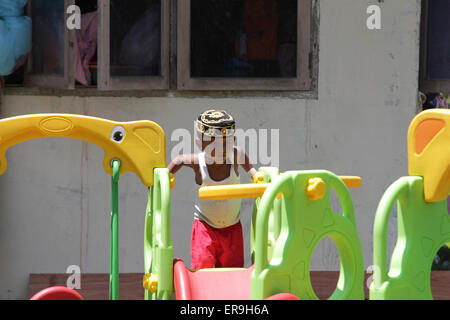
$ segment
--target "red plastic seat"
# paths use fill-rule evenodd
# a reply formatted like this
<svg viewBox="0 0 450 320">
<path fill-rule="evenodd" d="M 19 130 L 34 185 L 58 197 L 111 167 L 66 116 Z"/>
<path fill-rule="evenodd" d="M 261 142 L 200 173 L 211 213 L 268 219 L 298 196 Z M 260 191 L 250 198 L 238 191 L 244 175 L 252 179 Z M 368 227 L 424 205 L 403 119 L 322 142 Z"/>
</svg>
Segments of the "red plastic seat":
<svg viewBox="0 0 450 320">
<path fill-rule="evenodd" d="M 292 294 L 288 293 L 280 293 L 267 298 L 267 299 L 264 300 L 301 300 L 298 297 Z"/>
<path fill-rule="evenodd" d="M 56 287 L 51 287 L 43 290 L 35 294 L 30 300 L 84 300 L 80 294 L 76 291 L 75 290 L 60 286 L 54 286 Z"/>
</svg>

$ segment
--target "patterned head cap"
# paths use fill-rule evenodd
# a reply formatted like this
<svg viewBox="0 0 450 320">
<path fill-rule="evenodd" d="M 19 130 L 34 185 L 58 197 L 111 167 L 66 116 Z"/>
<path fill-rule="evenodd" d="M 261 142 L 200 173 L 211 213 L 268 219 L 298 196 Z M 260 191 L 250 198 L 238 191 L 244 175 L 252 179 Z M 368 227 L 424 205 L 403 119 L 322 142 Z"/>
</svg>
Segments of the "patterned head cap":
<svg viewBox="0 0 450 320">
<path fill-rule="evenodd" d="M 232 116 L 223 110 L 208 110 L 201 114 L 198 118 L 196 122 L 196 130 L 200 133 L 207 136 L 214 137 L 226 137 L 233 136 L 235 132 L 235 121 Z"/>
</svg>

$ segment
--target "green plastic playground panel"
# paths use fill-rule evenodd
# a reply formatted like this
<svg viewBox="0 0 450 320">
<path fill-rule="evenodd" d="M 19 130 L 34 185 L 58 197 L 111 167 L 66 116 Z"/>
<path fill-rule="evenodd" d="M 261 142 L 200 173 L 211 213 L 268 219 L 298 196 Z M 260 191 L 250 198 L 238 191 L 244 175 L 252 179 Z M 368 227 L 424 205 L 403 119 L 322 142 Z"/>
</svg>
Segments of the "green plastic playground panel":
<svg viewBox="0 0 450 320">
<path fill-rule="evenodd" d="M 169 170 L 165 168 L 158 168 L 154 170 L 154 186 L 150 187 L 145 219 L 144 261 L 145 274 L 157 275 L 158 279 L 158 288 L 155 294 L 145 289 L 145 300 L 167 300 L 172 297 L 173 289 L 173 244 L 170 235 L 170 227 L 171 211 Z"/>
<path fill-rule="evenodd" d="M 304 300 L 318 299 L 312 287 L 310 279 L 310 264 L 315 247 L 323 238 L 328 237 L 334 241 L 339 252 L 341 264 L 339 280 L 336 288 L 330 299 L 364 299 L 364 267 L 361 243 L 356 228 L 353 203 L 349 192 L 342 180 L 329 171 L 292 171 L 284 173 L 272 182 L 261 199 L 258 208 L 256 221 L 255 260 L 255 268 L 252 275 L 251 290 L 251 298 L 260 300 L 278 293 L 289 292 Z M 280 191 L 283 195 L 281 203 L 281 226 L 270 261 L 268 256 L 269 244 L 269 220 L 277 195 Z M 321 178 L 327 186 L 326 194 L 321 200 L 311 201 L 305 192 L 310 178 Z M 342 215 L 333 211 L 330 204 L 330 188 L 334 189 L 341 201 Z"/>
<path fill-rule="evenodd" d="M 281 225 L 281 199 L 274 199 L 273 206 L 269 215 L 268 247 L 268 259 L 270 260 L 272 256 L 273 247 L 280 233 Z M 260 201 L 261 201 L 261 198 L 255 198 L 254 203 L 252 216 L 251 233 L 251 243 L 250 243 L 252 263 L 254 263 L 255 250 L 256 232 L 256 219 Z M 279 175 L 279 169 L 274 167 L 263 167 L 259 169 L 259 172 L 263 174 L 265 183 L 270 183 L 276 179 Z"/>
<path fill-rule="evenodd" d="M 373 255 L 374 267 L 373 281 L 370 287 L 370 299 L 383 299 L 387 300 L 408 299 L 432 299 L 430 284 L 430 274 L 433 259 L 436 253 L 446 242 L 450 241 L 450 217 L 448 213 L 446 201 L 430 203 L 425 202 L 424 197 L 423 177 L 408 176 L 400 178 L 388 188 L 380 201 L 376 214 L 374 225 L 374 250 Z M 387 268 L 387 233 L 389 217 L 395 203 L 397 203 L 397 215 L 398 233 L 397 242 L 392 255 L 389 272 Z"/>
</svg>

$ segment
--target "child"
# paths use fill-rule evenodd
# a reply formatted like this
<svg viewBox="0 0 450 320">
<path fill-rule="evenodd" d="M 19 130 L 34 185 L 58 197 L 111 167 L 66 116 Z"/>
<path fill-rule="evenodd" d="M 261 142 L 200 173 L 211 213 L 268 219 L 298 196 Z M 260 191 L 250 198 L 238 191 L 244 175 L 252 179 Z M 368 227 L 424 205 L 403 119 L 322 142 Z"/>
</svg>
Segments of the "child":
<svg viewBox="0 0 450 320">
<path fill-rule="evenodd" d="M 177 156 L 168 166 L 170 173 L 175 174 L 183 165 L 192 168 L 195 173 L 195 180 L 198 186 L 214 186 L 241 183 L 238 171 L 240 164 L 251 178 L 257 173 L 245 152 L 235 145 L 235 122 L 232 116 L 225 111 L 209 110 L 199 116 L 195 127 L 199 136 L 194 140 L 202 152 L 198 154 L 185 154 Z M 234 199 L 215 201 L 204 201 L 199 199 L 197 191 L 197 200 L 194 211 L 194 220 L 191 241 L 191 269 L 198 269 L 221 267 L 244 267 L 242 226 L 240 220 L 241 199 Z"/>
</svg>

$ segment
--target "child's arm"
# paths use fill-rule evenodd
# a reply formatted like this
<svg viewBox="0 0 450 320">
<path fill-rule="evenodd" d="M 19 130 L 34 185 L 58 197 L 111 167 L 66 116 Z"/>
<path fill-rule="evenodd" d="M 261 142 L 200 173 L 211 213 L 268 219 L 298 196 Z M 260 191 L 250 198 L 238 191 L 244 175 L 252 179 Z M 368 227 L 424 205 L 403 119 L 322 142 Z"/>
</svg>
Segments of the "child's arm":
<svg viewBox="0 0 450 320">
<path fill-rule="evenodd" d="M 183 166 L 189 167 L 194 170 L 195 176 L 195 180 L 198 185 L 202 184 L 201 172 L 199 171 L 198 162 L 198 155 L 196 154 L 182 154 L 184 155 L 179 155 L 172 160 L 168 167 L 170 174 L 174 175 L 176 172 L 180 170 Z"/>
<path fill-rule="evenodd" d="M 181 154 L 183 155 L 178 155 L 175 159 L 174 158 L 168 166 L 168 168 L 170 173 L 174 174 L 184 166 L 191 167 L 189 168 L 194 168 L 195 158 L 195 154 Z"/>
<path fill-rule="evenodd" d="M 235 155 L 236 159 L 235 163 L 239 164 L 247 173 L 252 180 L 253 180 L 253 178 L 257 172 L 253 165 L 250 162 L 250 160 L 248 156 L 244 150 L 240 147 L 239 146 L 235 146 L 235 151 L 236 149 Z"/>
</svg>

